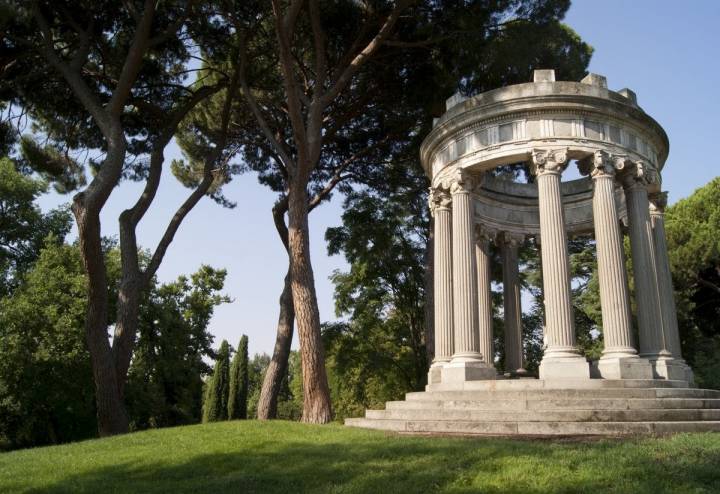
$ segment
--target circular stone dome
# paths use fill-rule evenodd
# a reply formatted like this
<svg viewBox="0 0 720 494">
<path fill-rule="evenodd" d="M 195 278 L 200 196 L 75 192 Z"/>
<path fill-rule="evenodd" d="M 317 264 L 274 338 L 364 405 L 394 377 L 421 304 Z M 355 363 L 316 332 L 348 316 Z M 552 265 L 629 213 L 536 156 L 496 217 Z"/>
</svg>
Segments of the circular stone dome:
<svg viewBox="0 0 720 494">
<path fill-rule="evenodd" d="M 628 89 L 608 91 L 606 77 L 594 74 L 587 75 L 581 82 L 555 81 L 554 70 L 535 70 L 534 82 L 509 86 L 466 98 L 457 94 L 447 100 L 445 113 L 434 122 L 433 128 L 421 146 L 421 163 L 433 186 L 440 185 L 460 169 L 474 176 L 504 165 L 531 161 L 533 151 L 539 149 L 562 150 L 570 160 L 577 161 L 583 173 L 583 162 L 590 161 L 596 152 L 602 152 L 641 166 L 659 191 L 661 170 L 668 156 L 669 144 L 666 133 L 658 123 L 638 106 L 635 93 Z M 536 184 L 521 184 L 493 178 L 487 173 L 474 193 L 475 220 L 492 230 L 535 235 L 539 230 Z M 562 190 L 567 232 L 574 234 L 592 230 L 592 181 L 587 178 L 562 183 Z M 625 216 L 624 198 L 619 186 L 616 194 L 621 216 Z"/>
</svg>

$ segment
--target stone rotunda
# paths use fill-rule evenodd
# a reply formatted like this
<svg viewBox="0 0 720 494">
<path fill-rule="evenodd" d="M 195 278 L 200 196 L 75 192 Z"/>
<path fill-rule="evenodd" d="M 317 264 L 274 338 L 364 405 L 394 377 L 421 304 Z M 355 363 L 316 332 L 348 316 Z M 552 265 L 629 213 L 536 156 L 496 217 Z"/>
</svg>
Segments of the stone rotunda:
<svg viewBox="0 0 720 494">
<path fill-rule="evenodd" d="M 346 425 L 418 433 L 530 434 L 535 435 L 660 433 L 682 431 L 720 430 L 720 391 L 694 389 L 692 371 L 682 358 L 663 220 L 666 195 L 661 189 L 661 172 L 668 155 L 669 141 L 662 127 L 639 107 L 632 90 L 610 91 L 604 76 L 591 74 L 579 82 L 555 81 L 554 70 L 535 70 L 533 82 L 493 90 L 468 99 L 456 94 L 447 101 L 445 114 L 437 120 L 421 148 L 421 162 L 431 181 L 430 207 L 434 218 L 434 303 L 435 357 L 429 372 L 426 391 L 406 394 L 406 401 L 388 402 L 385 410 L 367 410 L 365 418 L 347 419 Z M 568 254 L 568 237 L 594 233 L 597 254 L 604 349 L 600 359 L 589 363 L 576 344 Z M 519 245 L 531 236 L 540 250 L 545 314 L 543 355 L 539 368 L 539 379 L 530 378 L 524 368 L 518 254 Z M 495 368 L 492 327 L 491 264 L 489 249 L 492 242 L 502 253 L 505 331 L 505 372 L 499 375 Z M 517 183 L 493 176 L 496 167 L 527 162 L 534 178 L 530 183 Z M 629 235 L 632 255 L 637 328 L 634 332 L 623 245 L 623 234 Z M 584 178 L 561 182 L 563 171 L 576 164 Z"/>
</svg>

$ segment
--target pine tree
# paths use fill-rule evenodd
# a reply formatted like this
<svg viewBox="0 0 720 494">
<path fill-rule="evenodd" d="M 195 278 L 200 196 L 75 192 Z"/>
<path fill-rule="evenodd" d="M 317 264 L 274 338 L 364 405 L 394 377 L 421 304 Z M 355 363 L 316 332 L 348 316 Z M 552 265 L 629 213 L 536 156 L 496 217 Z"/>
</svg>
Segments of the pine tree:
<svg viewBox="0 0 720 494">
<path fill-rule="evenodd" d="M 248 339 L 246 335 L 243 335 L 240 340 L 237 351 L 233 359 L 230 374 L 230 385 L 228 403 L 228 419 L 247 419 L 247 404 L 249 383 L 248 360 Z"/>
<path fill-rule="evenodd" d="M 229 384 L 229 345 L 226 340 L 223 340 L 220 347 L 213 374 L 208 386 L 203 412 L 203 422 L 211 422 L 225 420 L 227 419 Z"/>
</svg>

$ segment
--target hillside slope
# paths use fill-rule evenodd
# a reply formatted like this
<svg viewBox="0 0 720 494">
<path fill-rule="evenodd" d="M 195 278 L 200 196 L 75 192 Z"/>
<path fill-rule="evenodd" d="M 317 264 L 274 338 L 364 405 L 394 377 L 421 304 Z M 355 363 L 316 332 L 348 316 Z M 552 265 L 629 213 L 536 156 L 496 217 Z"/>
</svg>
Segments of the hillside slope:
<svg viewBox="0 0 720 494">
<path fill-rule="evenodd" d="M 556 442 L 483 438 L 474 439 L 392 436 L 380 432 L 348 429 L 337 425 L 313 426 L 287 422 L 236 421 L 141 432 L 112 438 L 0 454 L 0 492 L 173 492 L 236 492 L 405 493 L 424 492 L 483 493 L 608 492 L 720 492 L 720 434 L 695 434 L 653 439 Z"/>
</svg>

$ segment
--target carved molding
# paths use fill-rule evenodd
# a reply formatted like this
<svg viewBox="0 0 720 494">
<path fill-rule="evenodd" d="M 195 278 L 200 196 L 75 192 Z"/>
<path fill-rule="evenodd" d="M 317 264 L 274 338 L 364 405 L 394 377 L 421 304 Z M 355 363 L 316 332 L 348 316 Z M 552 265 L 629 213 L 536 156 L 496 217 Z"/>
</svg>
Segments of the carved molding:
<svg viewBox="0 0 720 494">
<path fill-rule="evenodd" d="M 454 195 L 460 193 L 472 193 L 479 181 L 478 177 L 471 175 L 465 168 L 456 168 L 452 174 L 451 177 L 450 193 Z"/>
<path fill-rule="evenodd" d="M 656 192 L 649 195 L 650 206 L 649 207 L 651 215 L 663 215 L 668 201 L 668 191 L 659 191 L 661 192 Z"/>
<path fill-rule="evenodd" d="M 497 229 L 484 224 L 475 224 L 475 236 L 476 242 L 481 243 L 488 243 L 492 242 L 494 243 L 498 235 L 498 231 Z"/>
<path fill-rule="evenodd" d="M 500 242 L 512 248 L 518 248 L 524 243 L 525 239 L 525 235 L 517 233 L 504 231 L 499 238 Z"/>
<path fill-rule="evenodd" d="M 634 162 L 627 160 L 626 165 L 620 177 L 623 187 L 629 189 L 639 187 L 643 187 L 652 193 L 659 192 L 661 183 L 660 173 L 652 166 L 643 161 L 636 161 Z"/>
<path fill-rule="evenodd" d="M 568 160 L 568 154 L 569 148 L 553 149 L 555 150 L 541 149 L 532 149 L 532 158 L 531 173 L 540 176 L 547 174 L 561 174 L 567 166 Z"/>
<path fill-rule="evenodd" d="M 448 189 L 441 186 L 436 186 L 434 187 L 430 187 L 430 191 L 428 199 L 431 215 L 434 217 L 436 209 L 443 209 L 447 210 L 451 209 L 452 199 Z"/>
</svg>

